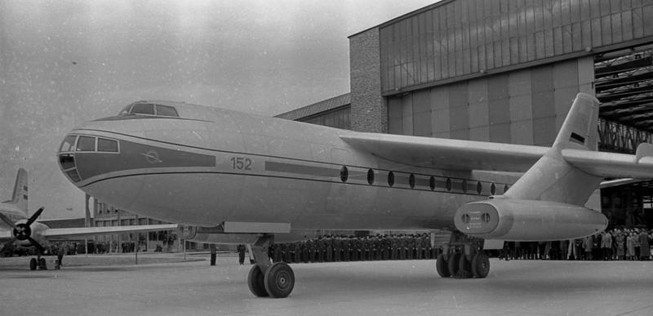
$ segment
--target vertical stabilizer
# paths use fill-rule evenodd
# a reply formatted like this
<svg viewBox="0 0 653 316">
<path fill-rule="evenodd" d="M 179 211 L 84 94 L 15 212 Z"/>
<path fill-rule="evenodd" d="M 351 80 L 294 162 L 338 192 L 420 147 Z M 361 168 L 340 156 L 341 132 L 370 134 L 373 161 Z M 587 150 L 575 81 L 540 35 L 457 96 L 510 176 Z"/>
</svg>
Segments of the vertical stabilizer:
<svg viewBox="0 0 653 316">
<path fill-rule="evenodd" d="M 568 148 L 583 150 L 596 150 L 598 139 L 598 122 L 599 102 L 595 97 L 580 92 L 576 97 L 568 114 L 559 132 L 553 145 L 542 158 L 535 163 L 505 194 L 506 198 L 512 199 L 552 201 L 577 205 L 584 205 L 594 190 L 598 188 L 602 178 L 588 174 L 569 164 L 562 156 L 561 151 Z"/>
<path fill-rule="evenodd" d="M 27 217 L 28 213 L 28 193 L 27 172 L 24 168 L 20 168 L 17 173 L 16 180 L 12 196 L 10 203 L 15 204 L 17 208 L 18 208 L 24 212 Z"/>
<path fill-rule="evenodd" d="M 583 93 L 578 93 L 566 118 L 554 142 L 553 147 L 559 147 L 558 151 L 566 148 L 581 149 L 595 151 L 598 149 L 598 132 L 597 132 L 599 112 L 599 101 L 593 96 Z"/>
</svg>

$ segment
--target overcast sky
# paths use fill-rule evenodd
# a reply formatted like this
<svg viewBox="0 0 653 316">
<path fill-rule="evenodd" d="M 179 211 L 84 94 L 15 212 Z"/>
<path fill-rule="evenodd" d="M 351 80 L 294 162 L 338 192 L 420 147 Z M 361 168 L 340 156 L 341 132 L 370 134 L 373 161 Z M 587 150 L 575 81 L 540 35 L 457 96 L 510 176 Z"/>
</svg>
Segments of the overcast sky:
<svg viewBox="0 0 653 316">
<path fill-rule="evenodd" d="M 47 209 L 42 218 L 67 218 L 83 216 L 83 193 L 67 181 L 57 166 L 55 154 L 64 135 L 80 122 L 118 113 L 126 104 L 143 99 L 162 99 L 217 106 L 255 114 L 274 115 L 349 92 L 349 57 L 348 36 L 435 2 L 431 0 L 394 1 L 388 0 L 313 1 L 306 0 L 172 1 L 117 1 L 59 0 L 45 1 L 1 0 L 0 8 L 0 200 L 10 199 L 17 168 L 23 167 L 29 171 L 30 213 L 42 205 Z"/>
</svg>

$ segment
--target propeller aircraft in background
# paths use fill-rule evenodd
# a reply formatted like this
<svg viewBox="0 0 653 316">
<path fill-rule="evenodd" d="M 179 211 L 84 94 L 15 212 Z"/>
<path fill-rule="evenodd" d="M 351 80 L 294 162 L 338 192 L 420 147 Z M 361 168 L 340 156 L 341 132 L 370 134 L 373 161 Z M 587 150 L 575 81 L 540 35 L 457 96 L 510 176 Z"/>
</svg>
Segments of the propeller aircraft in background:
<svg viewBox="0 0 653 316">
<path fill-rule="evenodd" d="M 30 269 L 47 269 L 46 260 L 40 256 L 44 254 L 50 240 L 77 240 L 92 236 L 122 233 L 173 230 L 177 229 L 177 224 L 125 226 L 76 228 L 50 228 L 45 224 L 37 221 L 45 208 L 40 208 L 33 214 L 28 217 L 28 198 L 27 171 L 21 168 L 17 172 L 16 180 L 11 200 L 0 203 L 0 243 L 7 245 L 13 243 L 21 247 L 36 247 L 37 258 L 30 259 Z"/>
</svg>

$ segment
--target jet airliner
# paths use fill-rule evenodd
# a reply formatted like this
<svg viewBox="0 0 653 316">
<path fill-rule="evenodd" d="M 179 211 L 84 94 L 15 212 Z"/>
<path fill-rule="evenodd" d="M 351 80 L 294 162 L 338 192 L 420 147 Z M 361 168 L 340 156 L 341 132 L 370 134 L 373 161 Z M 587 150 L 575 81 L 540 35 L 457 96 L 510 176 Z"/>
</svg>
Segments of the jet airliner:
<svg viewBox="0 0 653 316">
<path fill-rule="evenodd" d="M 141 232 L 168 230 L 176 230 L 179 226 L 175 224 L 102 227 L 84 228 L 49 228 L 46 224 L 36 221 L 44 210 L 43 206 L 28 218 L 28 193 L 27 170 L 20 168 L 17 173 L 15 184 L 11 200 L 0 203 L 0 243 L 8 244 L 14 243 L 21 247 L 35 247 L 37 251 L 37 258 L 30 259 L 30 269 L 48 269 L 45 259 L 41 257 L 50 240 L 77 240 L 85 237 L 118 233 Z"/>
<path fill-rule="evenodd" d="M 267 253 L 276 236 L 281 237 L 294 231 L 311 230 L 451 230 L 453 237 L 435 263 L 441 277 L 484 278 L 489 274 L 489 260 L 483 249 L 483 240 L 545 241 L 578 238 L 602 231 L 608 225 L 605 215 L 583 206 L 605 177 L 653 178 L 653 146 L 641 144 L 635 155 L 596 152 L 599 101 L 593 96 L 579 93 L 551 148 L 545 147 L 356 132 L 267 117 L 252 115 L 211 107 L 168 101 L 140 101 L 128 105 L 115 116 L 94 120 L 72 130 L 64 139 L 57 155 L 61 170 L 72 183 L 91 196 L 142 215 L 189 226 L 187 238 L 205 241 L 249 240 L 256 262 L 248 274 L 249 289 L 256 297 L 287 297 L 294 289 L 295 279 L 291 266 L 282 262 L 272 263 Z M 501 172 L 524 173 L 516 182 L 506 181 Z"/>
</svg>

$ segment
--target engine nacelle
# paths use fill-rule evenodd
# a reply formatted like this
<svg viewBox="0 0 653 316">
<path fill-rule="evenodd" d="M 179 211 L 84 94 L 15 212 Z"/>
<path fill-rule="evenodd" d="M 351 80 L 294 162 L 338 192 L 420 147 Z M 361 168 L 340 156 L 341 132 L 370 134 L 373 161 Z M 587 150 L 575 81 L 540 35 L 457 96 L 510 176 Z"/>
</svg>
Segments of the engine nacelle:
<svg viewBox="0 0 653 316">
<path fill-rule="evenodd" d="M 581 206 L 547 201 L 515 200 L 497 197 L 489 200 L 469 203 L 459 208 L 456 212 L 454 218 L 455 225 L 458 230 L 470 236 L 487 239 L 496 239 L 516 241 L 549 241 L 581 238 L 602 231 L 607 227 L 608 219 L 601 213 Z"/>
</svg>

